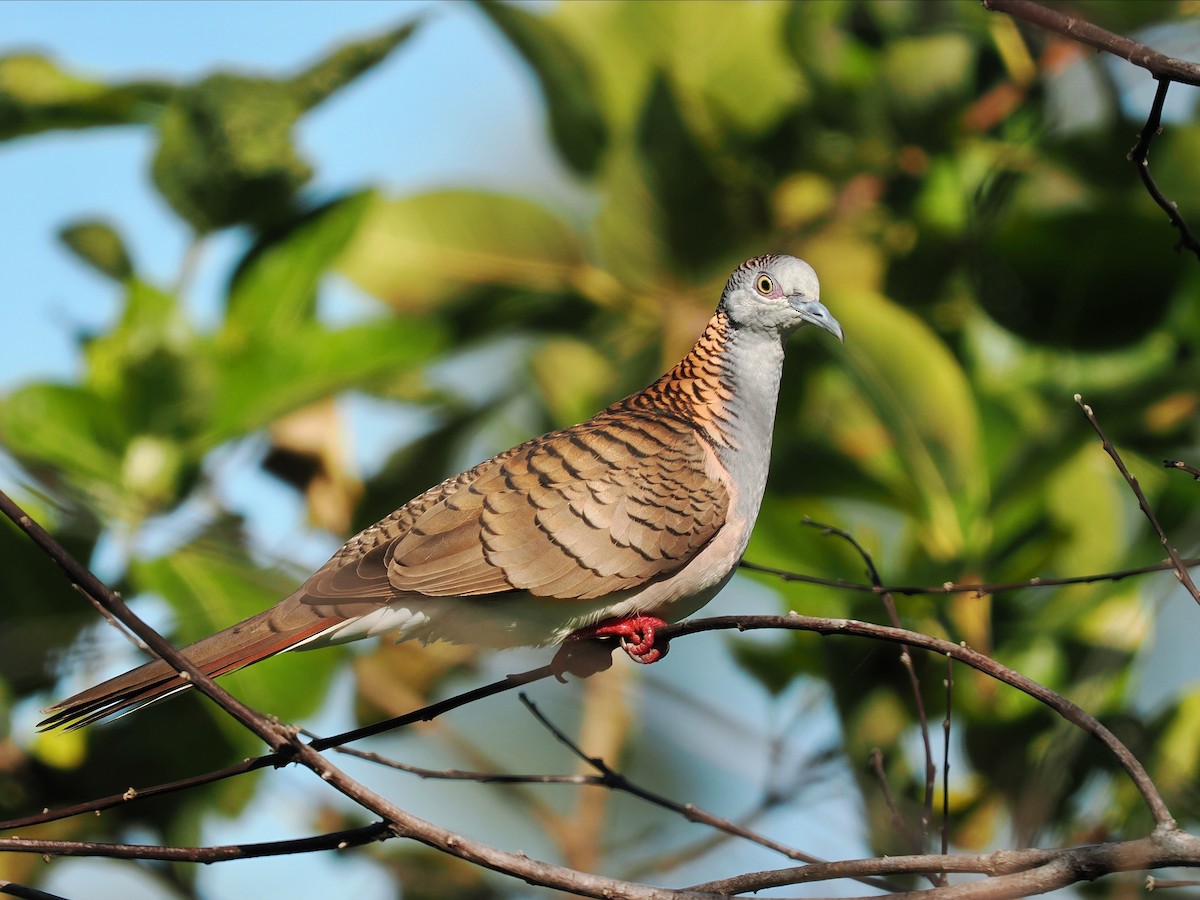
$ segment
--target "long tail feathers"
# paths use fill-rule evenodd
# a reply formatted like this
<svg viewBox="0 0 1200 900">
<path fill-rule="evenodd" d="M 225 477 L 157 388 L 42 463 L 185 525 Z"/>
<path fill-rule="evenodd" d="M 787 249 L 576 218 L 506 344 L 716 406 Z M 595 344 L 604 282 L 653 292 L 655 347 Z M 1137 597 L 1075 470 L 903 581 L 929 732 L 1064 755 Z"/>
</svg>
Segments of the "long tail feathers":
<svg viewBox="0 0 1200 900">
<path fill-rule="evenodd" d="M 159 658 L 44 709 L 49 715 L 39 725 L 40 731 L 65 726 L 72 730 L 153 704 L 190 687 L 169 664 Z M 181 652 L 211 678 L 227 674 L 297 646 L 326 630 L 342 619 L 315 618 L 296 628 L 281 630 L 273 614 L 276 610 L 268 610 L 241 623 L 186 647 Z"/>
</svg>

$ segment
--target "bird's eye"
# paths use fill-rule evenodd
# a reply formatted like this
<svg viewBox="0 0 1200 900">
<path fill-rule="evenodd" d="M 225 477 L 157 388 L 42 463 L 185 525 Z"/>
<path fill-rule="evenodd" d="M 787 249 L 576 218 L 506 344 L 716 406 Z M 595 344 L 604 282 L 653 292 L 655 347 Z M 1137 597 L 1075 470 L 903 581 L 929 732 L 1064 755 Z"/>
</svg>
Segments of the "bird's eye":
<svg viewBox="0 0 1200 900">
<path fill-rule="evenodd" d="M 761 274 L 757 277 L 756 284 L 756 288 L 761 295 L 768 295 L 774 290 L 774 282 L 767 274 Z"/>
</svg>

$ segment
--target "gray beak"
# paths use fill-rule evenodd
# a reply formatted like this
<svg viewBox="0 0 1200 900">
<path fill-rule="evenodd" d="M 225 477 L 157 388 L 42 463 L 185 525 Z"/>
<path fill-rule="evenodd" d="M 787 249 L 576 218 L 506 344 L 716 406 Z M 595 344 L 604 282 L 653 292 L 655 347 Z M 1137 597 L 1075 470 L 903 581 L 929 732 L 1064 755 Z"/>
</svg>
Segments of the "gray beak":
<svg viewBox="0 0 1200 900">
<path fill-rule="evenodd" d="M 798 296 L 791 299 L 791 304 L 804 321 L 818 326 L 832 334 L 840 341 L 844 343 L 844 337 L 842 327 L 823 304 L 816 300 L 805 300 Z"/>
</svg>

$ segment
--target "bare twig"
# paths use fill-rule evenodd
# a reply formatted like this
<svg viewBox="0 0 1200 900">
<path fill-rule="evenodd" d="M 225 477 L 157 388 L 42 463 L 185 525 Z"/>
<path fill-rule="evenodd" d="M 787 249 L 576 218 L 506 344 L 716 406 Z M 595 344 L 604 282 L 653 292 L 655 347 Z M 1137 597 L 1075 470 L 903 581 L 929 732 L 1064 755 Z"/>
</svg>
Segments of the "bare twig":
<svg viewBox="0 0 1200 900">
<path fill-rule="evenodd" d="M 23 885 L 0 880 L 0 894 L 5 894 L 27 900 L 66 900 L 63 897 Z"/>
<path fill-rule="evenodd" d="M 1148 157 L 1151 142 L 1161 131 L 1161 115 L 1171 80 L 1160 76 L 1150 112 L 1140 133 L 1138 141 L 1128 154 L 1129 160 L 1134 164 L 1146 190 L 1158 206 L 1166 213 L 1171 224 L 1180 235 L 1174 249 L 1178 252 L 1185 247 L 1200 258 L 1200 241 L 1193 235 L 1178 208 L 1178 204 L 1166 197 L 1151 174 Z"/>
<path fill-rule="evenodd" d="M 874 747 L 869 756 L 870 764 L 885 804 L 890 812 L 892 824 L 898 829 L 910 846 L 917 850 L 923 850 L 923 835 L 911 828 L 898 808 L 888 780 L 884 764 L 883 752 L 880 748 Z"/>
<path fill-rule="evenodd" d="M 945 716 L 943 724 L 943 789 L 942 822 L 940 830 L 941 844 L 941 852 L 943 856 L 948 855 L 949 845 L 949 757 L 951 742 L 952 714 L 953 702 L 953 657 L 947 657 L 947 672 L 945 682 Z"/>
<path fill-rule="evenodd" d="M 1191 232 L 1176 204 L 1164 195 L 1150 173 L 1148 161 L 1149 145 L 1161 129 L 1161 114 L 1169 86 L 1173 81 L 1200 87 L 1200 64 L 1170 57 L 1148 46 L 1112 32 L 1062 10 L 1046 6 L 1033 0 L 983 0 L 984 8 L 1003 12 L 1125 60 L 1148 71 L 1159 82 L 1155 98 L 1136 145 L 1128 155 L 1151 198 L 1165 211 L 1172 225 L 1180 235 L 1174 249 L 1188 248 L 1200 258 L 1200 241 Z"/>
<path fill-rule="evenodd" d="M 785 581 L 817 585 L 858 592 L 878 594 L 887 593 L 905 596 L 925 595 L 974 594 L 981 596 L 1025 589 L 1097 583 L 1104 581 L 1117 582 L 1130 577 L 1175 569 L 1174 564 L 1167 562 L 1089 575 L 1051 578 L 1039 576 L 1025 581 L 986 583 L 962 583 L 946 582 L 940 585 L 920 586 L 874 585 L 809 575 L 741 560 L 740 567 L 749 571 L 767 574 Z M 1200 559 L 1189 558 L 1182 561 L 1186 567 L 1200 567 Z"/>
<path fill-rule="evenodd" d="M 1119 57 L 1150 72 L 1153 76 L 1200 87 L 1200 64 L 1167 56 L 1146 45 L 1114 33 L 1060 9 L 1046 6 L 1033 0 L 983 0 L 983 6 L 990 10 L 1002 12 L 1031 23 L 1102 51 Z"/>
<path fill-rule="evenodd" d="M 288 746 L 289 736 L 282 727 L 256 712 L 231 695 L 185 657 L 166 639 L 129 610 L 123 599 L 104 584 L 90 571 L 76 560 L 51 536 L 2 491 L 0 491 L 0 510 L 34 541 L 61 569 L 71 584 L 82 594 L 105 609 L 124 624 L 157 655 L 166 661 L 188 682 L 219 705 L 242 724 L 264 739 L 275 752 Z"/>
<path fill-rule="evenodd" d="M 1003 850 L 981 855 L 889 857 L 841 861 L 820 865 L 754 873 L 692 886 L 693 890 L 730 894 L 740 894 L 776 887 L 864 875 L 922 874 L 939 871 L 986 874 L 991 879 L 893 895 L 889 900 L 966 900 L 994 900 L 1042 893 L 1105 873 L 1194 864 L 1200 857 L 1200 839 L 1181 831 L 1158 829 L 1148 837 L 1119 843 L 1109 843 L 1054 850 L 1035 849 Z"/>
<path fill-rule="evenodd" d="M 1161 828 L 1175 828 L 1175 821 L 1141 762 L 1112 732 L 1092 715 L 1054 691 L 987 656 L 966 646 L 908 630 L 855 620 L 805 616 L 793 612 L 783 616 L 725 616 L 683 621 L 659 629 L 667 640 L 701 631 L 783 629 L 808 631 L 823 635 L 851 635 L 913 646 L 948 656 L 1025 693 L 1052 709 L 1064 719 L 1092 736 L 1108 749 L 1130 778 L 1142 796 L 1157 826 Z"/>
<path fill-rule="evenodd" d="M 379 822 L 368 826 L 299 839 L 212 847 L 172 847 L 151 845 L 12 838 L 0 838 L 0 851 L 36 853 L 54 857 L 96 857 L 205 863 L 344 849 L 396 837 L 387 823 Z"/>
<path fill-rule="evenodd" d="M 1164 460 L 1163 464 L 1165 468 L 1183 471 L 1192 476 L 1194 480 L 1200 481 L 1200 469 L 1178 460 Z"/>
<path fill-rule="evenodd" d="M 916 849 L 923 851 L 928 849 L 927 843 L 932 814 L 936 773 L 926 711 L 921 692 L 920 683 L 909 647 L 901 644 L 900 661 L 906 672 L 913 697 L 923 744 L 925 767 L 925 787 L 920 834 L 921 842 Z M 893 595 L 884 589 L 878 570 L 871 556 L 854 537 L 841 528 L 813 521 L 806 516 L 801 523 L 820 529 L 824 534 L 838 537 L 847 542 L 862 558 L 873 586 L 883 590 L 881 595 L 891 623 L 896 628 L 902 627 Z M 894 815 L 899 816 L 899 812 L 888 799 Z"/>
<path fill-rule="evenodd" d="M 681 804 L 634 783 L 612 768 L 601 758 L 589 756 L 571 740 L 569 736 L 550 721 L 524 693 L 519 696 L 521 701 L 534 718 L 575 756 L 599 772 L 598 783 L 611 789 L 624 792 L 657 806 L 679 814 L 689 821 L 707 825 L 733 836 L 738 837 L 771 849 L 789 858 L 810 863 L 821 863 L 825 861 L 820 858 L 777 842 L 742 827 L 731 821 L 707 812 L 692 804 Z M 896 886 L 870 878 L 865 883 L 887 890 L 897 890 Z"/>
<path fill-rule="evenodd" d="M 1191 594 L 1198 604 L 1200 601 L 1200 592 L 1192 579 L 1185 563 L 1178 552 L 1171 544 L 1148 501 L 1141 489 L 1137 479 L 1130 472 L 1116 449 L 1100 425 L 1091 407 L 1084 403 L 1080 395 L 1075 393 L 1074 398 L 1101 440 L 1103 448 L 1113 461 L 1137 498 L 1139 506 L 1155 531 L 1161 544 L 1165 549 L 1178 579 Z"/>
</svg>

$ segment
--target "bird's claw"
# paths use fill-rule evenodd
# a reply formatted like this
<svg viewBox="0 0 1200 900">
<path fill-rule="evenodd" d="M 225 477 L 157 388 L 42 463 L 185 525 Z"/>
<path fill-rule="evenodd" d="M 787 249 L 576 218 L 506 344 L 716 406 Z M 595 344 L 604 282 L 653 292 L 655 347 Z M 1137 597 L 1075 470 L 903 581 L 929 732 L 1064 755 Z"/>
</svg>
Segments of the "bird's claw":
<svg viewBox="0 0 1200 900">
<path fill-rule="evenodd" d="M 638 615 L 623 619 L 609 620 L 577 630 L 569 636 L 556 655 L 552 665 L 559 680 L 564 680 L 563 675 L 570 673 L 582 678 L 611 667 L 611 650 L 599 642 L 585 639 L 617 637 L 623 650 L 635 661 L 642 664 L 651 664 L 663 658 L 669 651 L 668 641 L 657 637 L 657 629 L 668 624 L 663 620 L 652 616 Z"/>
</svg>

